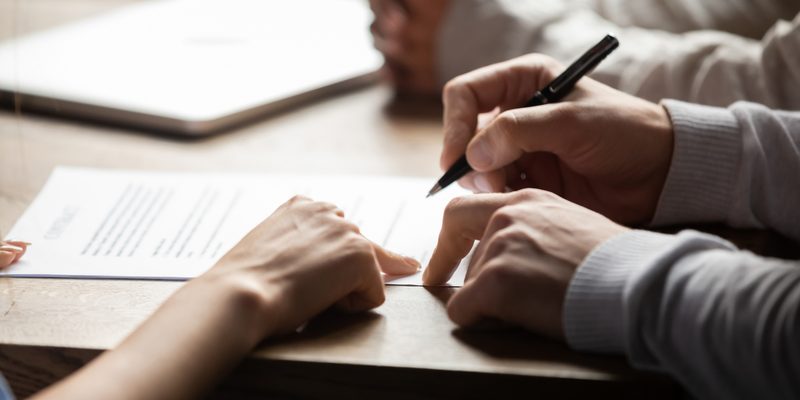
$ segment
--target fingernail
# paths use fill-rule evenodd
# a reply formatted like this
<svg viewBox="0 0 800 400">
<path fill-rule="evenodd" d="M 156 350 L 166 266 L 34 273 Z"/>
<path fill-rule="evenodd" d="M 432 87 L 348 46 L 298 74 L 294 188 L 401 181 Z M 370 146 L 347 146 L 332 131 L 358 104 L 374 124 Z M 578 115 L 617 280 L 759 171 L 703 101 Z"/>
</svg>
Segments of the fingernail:
<svg viewBox="0 0 800 400">
<path fill-rule="evenodd" d="M 488 179 L 484 174 L 478 174 L 474 177 L 473 181 L 476 187 L 480 192 L 485 193 L 490 193 L 494 191 Z"/>
<path fill-rule="evenodd" d="M 490 146 L 485 140 L 481 140 L 470 146 L 468 154 L 468 160 L 471 165 L 476 168 L 486 168 L 492 166 L 493 159 Z"/>
<path fill-rule="evenodd" d="M 404 256 L 403 255 L 403 259 L 405 263 L 416 270 L 418 270 L 421 268 L 421 264 L 415 259 L 410 257 Z"/>
<path fill-rule="evenodd" d="M 0 250 L 14 252 L 19 253 L 17 252 L 21 252 L 24 250 L 22 248 L 17 246 L 7 244 L 5 245 L 0 246 Z"/>
</svg>

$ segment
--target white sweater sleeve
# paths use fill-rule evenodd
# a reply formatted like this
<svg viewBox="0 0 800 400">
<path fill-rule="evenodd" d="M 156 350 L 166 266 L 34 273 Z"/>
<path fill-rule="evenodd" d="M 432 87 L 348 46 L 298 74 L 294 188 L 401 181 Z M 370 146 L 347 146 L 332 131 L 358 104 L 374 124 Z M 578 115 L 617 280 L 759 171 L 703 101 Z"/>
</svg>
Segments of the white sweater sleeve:
<svg viewBox="0 0 800 400">
<path fill-rule="evenodd" d="M 616 236 L 597 247 L 579 267 L 569 286 L 564 308 L 564 328 L 569 345 L 577 350 L 597 352 L 625 354 L 634 366 L 668 373 L 680 382 L 695 396 L 702 399 L 800 399 L 800 288 L 800 263 L 763 258 L 736 249 L 722 239 L 692 231 L 685 231 L 673 236 L 641 231 L 633 231 Z"/>
<path fill-rule="evenodd" d="M 586 0 L 589 7 L 602 17 L 613 23 L 623 27 L 635 26 L 643 28 L 656 29 L 677 33 L 699 30 L 718 30 L 755 39 L 763 37 L 767 30 L 779 19 L 790 20 L 800 11 L 800 3 L 790 0 L 706 0 L 702 1 L 692 0 Z"/>
<path fill-rule="evenodd" d="M 760 41 L 718 31 L 697 31 L 678 33 L 647 29 L 630 25 L 637 22 L 647 25 L 645 18 L 628 13 L 626 22 L 618 9 L 605 4 L 605 16 L 593 11 L 599 3 L 593 5 L 588 1 L 537 0 L 533 1 L 505 0 L 461 0 L 453 2 L 439 32 L 438 43 L 438 70 L 441 83 L 470 70 L 530 52 L 539 52 L 550 55 L 566 64 L 572 61 L 608 32 L 616 33 L 621 43 L 620 48 L 598 67 L 591 76 L 621 90 L 654 101 L 664 98 L 672 98 L 710 105 L 726 106 L 738 100 L 755 101 L 774 108 L 800 109 L 800 98 L 792 88 L 800 87 L 800 46 L 800 14 L 792 21 L 770 21 L 771 28 Z M 796 11 L 800 8 L 800 2 L 792 0 L 789 6 Z M 773 17 L 785 15 L 785 11 L 765 13 Z M 661 18 L 657 12 L 652 12 L 653 18 Z M 618 23 L 609 21 L 612 16 Z M 697 2 L 686 0 L 685 4 Z"/>
</svg>

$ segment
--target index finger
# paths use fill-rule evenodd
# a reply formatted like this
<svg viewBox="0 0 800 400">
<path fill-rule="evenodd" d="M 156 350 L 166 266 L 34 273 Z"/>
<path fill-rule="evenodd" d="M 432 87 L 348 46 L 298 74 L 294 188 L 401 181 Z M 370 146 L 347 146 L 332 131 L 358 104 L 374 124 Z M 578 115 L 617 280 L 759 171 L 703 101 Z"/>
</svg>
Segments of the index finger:
<svg viewBox="0 0 800 400">
<path fill-rule="evenodd" d="M 517 107 L 526 102 L 536 91 L 553 77 L 557 63 L 549 57 L 533 54 L 478 69 L 455 78 L 446 84 L 443 94 L 444 114 L 444 145 L 440 160 L 441 168 L 446 170 L 465 152 L 467 145 L 476 131 L 478 115 L 492 110 L 498 107 L 502 110 Z"/>
<path fill-rule="evenodd" d="M 388 275 L 407 275 L 415 273 L 419 270 L 420 263 L 414 259 L 388 250 L 373 242 L 371 242 L 379 266 L 382 272 Z"/>
<path fill-rule="evenodd" d="M 423 281 L 425 285 L 440 285 L 446 283 L 461 260 L 469 253 L 475 241 L 481 238 L 490 219 L 495 211 L 510 201 L 510 194 L 502 193 L 472 195 L 453 199 L 448 205 L 445 211 L 437 245 L 423 274 Z"/>
</svg>

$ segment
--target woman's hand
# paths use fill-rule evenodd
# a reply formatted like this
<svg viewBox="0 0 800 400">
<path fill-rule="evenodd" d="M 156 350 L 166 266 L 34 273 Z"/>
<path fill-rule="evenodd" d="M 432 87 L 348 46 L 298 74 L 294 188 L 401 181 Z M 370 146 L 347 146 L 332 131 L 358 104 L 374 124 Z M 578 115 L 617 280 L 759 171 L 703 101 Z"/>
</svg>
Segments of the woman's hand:
<svg viewBox="0 0 800 400">
<path fill-rule="evenodd" d="M 402 275 L 416 272 L 420 264 L 413 259 L 395 254 L 371 242 L 360 234 L 358 227 L 345 219 L 342 211 L 332 204 L 312 201 L 303 197 L 295 197 L 280 207 L 267 219 L 251 231 L 208 272 L 196 280 L 202 284 L 227 285 L 251 297 L 259 306 L 256 314 L 258 338 L 292 331 L 312 317 L 335 303 L 341 309 L 348 311 L 361 311 L 379 306 L 384 300 L 384 285 L 381 274 Z"/>
<path fill-rule="evenodd" d="M 20 259 L 26 251 L 30 243 L 19 241 L 0 241 L 0 269 L 6 268 Z"/>
<path fill-rule="evenodd" d="M 446 85 L 444 92 L 444 146 L 440 162 L 443 169 L 450 167 L 464 153 L 476 172 L 462 179 L 462 185 L 478 192 L 494 192 L 527 188 L 538 188 L 553 192 L 569 200 L 599 212 L 617 221 L 632 224 L 646 223 L 652 218 L 671 162 L 673 143 L 672 125 L 666 110 L 660 106 L 623 93 L 588 78 L 581 79 L 565 101 L 536 107 L 520 108 L 540 89 L 565 69 L 552 59 L 543 55 L 533 54 L 483 68 L 455 78 Z"/>
<path fill-rule="evenodd" d="M 196 398 L 209 390 L 265 337 L 292 331 L 321 311 L 335 304 L 346 311 L 357 311 L 376 307 L 384 301 L 384 286 L 380 271 L 395 275 L 417 272 L 419 265 L 416 261 L 388 252 L 359 235 L 358 228 L 343 218 L 343 213 L 333 205 L 296 197 L 283 205 L 248 234 L 209 271 L 182 287 L 116 349 L 105 353 L 74 375 L 42 393 L 40 397 L 57 399 L 70 398 Z"/>
</svg>

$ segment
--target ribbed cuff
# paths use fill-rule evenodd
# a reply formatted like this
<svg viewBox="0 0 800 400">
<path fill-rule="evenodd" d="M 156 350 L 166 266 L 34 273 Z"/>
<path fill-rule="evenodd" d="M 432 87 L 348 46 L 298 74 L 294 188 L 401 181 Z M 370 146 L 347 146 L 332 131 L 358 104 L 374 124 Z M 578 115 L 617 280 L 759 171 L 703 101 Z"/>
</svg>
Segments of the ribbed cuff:
<svg viewBox="0 0 800 400">
<path fill-rule="evenodd" d="M 568 344 L 576 350 L 603 353 L 627 354 L 626 321 L 624 299 L 627 282 L 637 269 L 647 265 L 645 260 L 652 257 L 656 249 L 664 247 L 676 238 L 672 235 L 667 235 L 644 231 L 630 231 L 611 238 L 594 249 L 579 267 L 571 281 L 566 294 L 563 317 L 565 334 Z"/>
<path fill-rule="evenodd" d="M 671 166 L 652 222 L 653 225 L 669 225 L 690 222 L 720 222 L 726 220 L 732 201 L 733 189 L 741 158 L 742 140 L 739 124 L 731 111 L 725 109 L 698 105 L 665 99 L 662 103 L 669 113 L 673 124 L 675 142 Z"/>
</svg>

